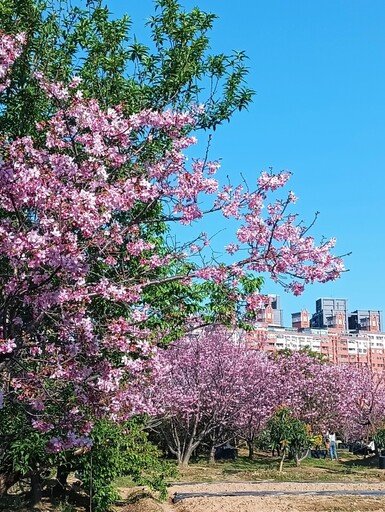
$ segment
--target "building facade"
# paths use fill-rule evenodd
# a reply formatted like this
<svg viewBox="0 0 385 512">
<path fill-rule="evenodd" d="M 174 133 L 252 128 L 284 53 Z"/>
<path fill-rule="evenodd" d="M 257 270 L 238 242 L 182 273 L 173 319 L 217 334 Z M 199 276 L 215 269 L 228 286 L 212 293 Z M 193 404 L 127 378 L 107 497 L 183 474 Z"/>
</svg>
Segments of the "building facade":
<svg viewBox="0 0 385 512">
<path fill-rule="evenodd" d="M 319 299 L 316 303 L 316 311 L 311 317 L 306 309 L 292 315 L 292 327 L 286 328 L 266 321 L 267 317 L 262 314 L 260 318 L 266 320 L 257 322 L 253 331 L 247 334 L 247 344 L 250 349 L 263 350 L 270 353 L 285 349 L 296 350 L 307 349 L 321 354 L 334 363 L 348 363 L 360 366 L 369 366 L 373 371 L 380 372 L 385 371 L 385 334 L 382 327 L 382 311 L 358 310 L 348 314 L 346 299 Z"/>
<path fill-rule="evenodd" d="M 283 314 L 282 310 L 280 306 L 280 297 L 277 295 L 268 295 L 268 300 L 264 309 L 261 309 L 257 314 L 257 321 L 271 326 L 283 326 Z"/>
</svg>

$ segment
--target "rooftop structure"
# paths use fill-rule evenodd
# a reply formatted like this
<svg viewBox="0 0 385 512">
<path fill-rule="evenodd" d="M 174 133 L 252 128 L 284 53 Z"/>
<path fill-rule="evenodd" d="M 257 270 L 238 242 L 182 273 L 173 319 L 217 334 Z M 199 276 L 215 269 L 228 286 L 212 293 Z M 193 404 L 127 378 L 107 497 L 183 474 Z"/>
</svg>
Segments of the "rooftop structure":
<svg viewBox="0 0 385 512">
<path fill-rule="evenodd" d="M 310 323 L 311 326 L 317 328 L 338 328 L 342 330 L 346 330 L 348 325 L 348 318 L 347 299 L 321 298 L 316 301 L 316 311 L 312 316 Z"/>
<path fill-rule="evenodd" d="M 280 297 L 277 295 L 268 295 L 268 302 L 266 305 L 265 309 L 261 310 L 257 315 L 257 321 L 262 323 L 266 323 L 268 325 L 275 326 L 279 326 L 283 327 L 283 313 L 280 307 Z"/>
<path fill-rule="evenodd" d="M 348 321 L 348 329 L 351 331 L 362 331 L 379 332 L 383 330 L 383 324 L 382 311 L 376 310 L 357 310 L 350 313 Z"/>
</svg>

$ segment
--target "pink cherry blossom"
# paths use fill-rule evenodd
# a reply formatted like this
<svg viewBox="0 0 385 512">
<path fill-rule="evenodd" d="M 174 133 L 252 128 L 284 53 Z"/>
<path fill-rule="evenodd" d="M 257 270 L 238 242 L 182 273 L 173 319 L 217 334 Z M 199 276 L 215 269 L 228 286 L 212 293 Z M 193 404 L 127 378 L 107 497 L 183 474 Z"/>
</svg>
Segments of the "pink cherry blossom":
<svg viewBox="0 0 385 512">
<path fill-rule="evenodd" d="M 104 110 L 96 100 L 82 93 L 82 84 L 75 76 L 68 85 L 50 81 L 39 70 L 35 75 L 52 106 L 50 117 L 38 123 L 39 141 L 27 135 L 10 140 L 0 136 L 0 255 L 4 271 L 0 279 L 2 333 L 0 343 L 0 370 L 10 376 L 10 391 L 4 398 L 27 404 L 36 429 L 52 426 L 51 451 L 58 451 L 84 443 L 96 417 L 121 421 L 139 413 L 152 413 L 157 410 L 147 391 L 163 372 L 156 347 L 169 333 L 167 328 L 148 329 L 147 320 L 160 314 L 156 306 L 148 301 L 148 290 L 175 279 L 184 287 L 203 280 L 229 285 L 234 306 L 245 301 L 245 297 L 237 288 L 239 279 L 247 272 L 263 272 L 279 283 L 285 275 L 284 287 L 299 294 L 304 284 L 337 279 L 344 270 L 343 261 L 331 253 L 335 243 L 333 239 L 317 245 L 290 210 L 295 198 L 291 191 L 284 200 L 269 196 L 287 182 L 290 173 L 262 173 L 253 188 L 227 183 L 224 187 L 213 176 L 219 169 L 218 161 L 194 160 L 191 165 L 183 151 L 197 141 L 186 133 L 194 126 L 197 111 L 184 112 L 144 110 L 127 117 L 121 104 Z M 210 236 L 203 234 L 191 242 L 173 245 L 162 251 L 148 236 L 148 230 L 155 221 L 191 225 L 212 214 L 231 219 L 237 227 L 227 246 L 227 253 L 244 257 L 226 264 L 204 258 Z M 8 87 L 13 63 L 20 56 L 25 39 L 23 34 L 16 37 L 0 34 L 0 93 Z M 151 160 L 144 150 L 157 133 L 168 140 L 167 150 Z M 245 302 L 254 311 L 262 303 L 259 294 L 252 294 Z M 200 266 L 189 261 L 190 252 L 199 252 L 203 260 Z M 188 273 L 172 271 L 174 265 L 189 268 Z M 155 219 L 147 213 L 159 206 L 159 216 Z M 50 403 L 55 403 L 55 414 L 49 415 Z M 68 395 L 73 408 L 68 412 Z"/>
</svg>

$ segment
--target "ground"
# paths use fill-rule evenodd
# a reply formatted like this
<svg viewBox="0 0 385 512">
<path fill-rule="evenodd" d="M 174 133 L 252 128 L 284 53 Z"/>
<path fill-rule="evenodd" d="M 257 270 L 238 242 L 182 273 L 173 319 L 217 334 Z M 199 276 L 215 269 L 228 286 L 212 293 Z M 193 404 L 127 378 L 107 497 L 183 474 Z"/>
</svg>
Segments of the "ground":
<svg viewBox="0 0 385 512">
<path fill-rule="evenodd" d="M 385 471 L 378 469 L 378 459 L 355 457 L 347 452 L 342 452 L 340 461 L 306 459 L 299 469 L 288 463 L 281 474 L 277 470 L 277 460 L 266 454 L 260 453 L 255 461 L 250 461 L 242 455 L 236 463 L 226 462 L 211 464 L 201 460 L 193 463 L 185 469 L 180 470 L 177 481 L 170 483 L 168 501 L 160 502 L 147 489 L 134 487 L 128 479 L 121 479 L 116 482 L 123 498 L 115 507 L 116 512 L 302 512 L 310 511 L 323 512 L 385 512 Z M 86 508 L 74 493 L 69 499 L 69 503 L 55 507 L 45 500 L 41 507 L 34 509 L 46 512 L 85 512 Z M 12 496 L 0 502 L 0 510 L 7 511 L 32 512 L 33 509 L 23 507 L 22 496 L 16 487 Z M 320 495 L 313 494 L 322 492 L 327 493 L 333 492 L 350 493 L 355 492 L 364 494 Z M 178 500 L 188 493 L 208 493 L 203 497 L 190 497 Z M 268 493 L 263 496 L 248 495 L 257 493 Z M 224 493 L 233 494 L 225 496 L 212 495 Z M 374 492 L 373 496 L 363 493 Z M 380 497 L 377 492 L 384 493 Z"/>
<path fill-rule="evenodd" d="M 182 471 L 178 479 L 190 482 L 187 486 L 175 484 L 169 489 L 170 493 L 206 492 L 211 493 L 224 492 L 228 493 L 261 491 L 285 493 L 296 492 L 307 493 L 323 491 L 343 492 L 360 491 L 383 491 L 384 497 L 351 495 L 333 496 L 306 495 L 254 496 L 237 496 L 190 498 L 176 503 L 171 510 L 178 512 L 298 512 L 312 511 L 323 512 L 362 512 L 367 511 L 376 512 L 385 511 L 385 471 L 378 469 L 378 459 L 374 457 L 370 458 L 357 457 L 347 452 L 341 452 L 340 462 L 326 460 L 306 459 L 299 469 L 288 463 L 282 473 L 278 473 L 276 461 L 266 454 L 259 454 L 258 461 L 252 462 L 241 458 L 237 464 L 215 464 L 213 468 L 206 464 L 194 464 Z"/>
<path fill-rule="evenodd" d="M 278 512 L 331 511 L 335 512 L 340 511 L 385 511 L 385 497 L 367 497 L 355 495 L 335 496 L 315 496 L 309 494 L 316 492 L 349 492 L 353 491 L 364 492 L 371 490 L 376 492 L 380 490 L 385 493 L 385 484 L 347 483 L 341 482 L 331 483 L 265 482 L 223 483 L 216 484 L 200 484 L 185 486 L 173 486 L 171 490 L 178 493 L 196 492 L 219 493 L 247 493 L 264 492 L 282 494 L 277 496 L 244 496 L 205 497 L 189 498 L 176 503 L 172 510 L 179 512 L 251 512 L 274 511 Z M 301 493 L 298 496 L 284 493 Z"/>
</svg>

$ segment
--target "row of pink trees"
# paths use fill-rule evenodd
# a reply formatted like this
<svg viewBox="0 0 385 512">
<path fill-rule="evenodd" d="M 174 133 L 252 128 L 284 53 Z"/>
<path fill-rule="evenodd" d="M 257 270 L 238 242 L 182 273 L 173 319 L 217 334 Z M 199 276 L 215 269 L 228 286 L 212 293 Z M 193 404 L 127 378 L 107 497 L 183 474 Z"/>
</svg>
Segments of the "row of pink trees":
<svg viewBox="0 0 385 512">
<path fill-rule="evenodd" d="M 222 328 L 209 328 L 175 343 L 161 354 L 161 363 L 165 370 L 157 384 L 154 395 L 159 409 L 163 411 L 158 418 L 158 429 L 170 450 L 181 464 L 187 464 L 194 450 L 204 442 L 210 444 L 211 458 L 216 447 L 236 436 L 246 441 L 252 459 L 254 442 L 276 410 L 282 407 L 288 407 L 294 416 L 309 425 L 314 433 L 324 432 L 328 429 L 337 430 L 347 438 L 354 439 L 365 437 L 374 432 L 385 418 L 384 408 L 383 377 L 373 375 L 369 370 L 348 365 L 332 365 L 301 351 L 269 357 L 264 353 L 246 349 L 244 340 L 236 338 L 236 334 Z"/>
</svg>

